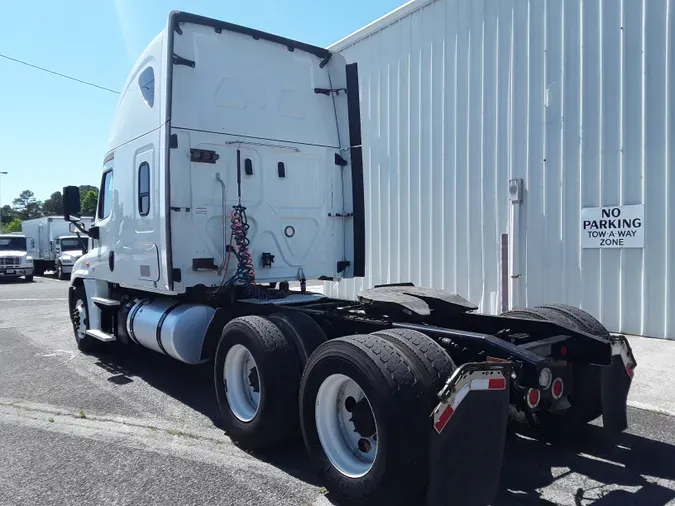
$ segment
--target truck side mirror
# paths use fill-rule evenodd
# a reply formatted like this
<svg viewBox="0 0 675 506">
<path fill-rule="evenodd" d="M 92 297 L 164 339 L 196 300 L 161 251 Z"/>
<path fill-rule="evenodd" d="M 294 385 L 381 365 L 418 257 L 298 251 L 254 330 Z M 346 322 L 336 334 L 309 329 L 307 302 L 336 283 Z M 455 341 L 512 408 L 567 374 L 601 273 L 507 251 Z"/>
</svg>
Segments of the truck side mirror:
<svg viewBox="0 0 675 506">
<path fill-rule="evenodd" d="M 80 213 L 81 209 L 79 188 L 76 186 L 68 186 L 63 188 L 63 215 L 65 220 L 69 221 L 80 218 Z"/>
</svg>

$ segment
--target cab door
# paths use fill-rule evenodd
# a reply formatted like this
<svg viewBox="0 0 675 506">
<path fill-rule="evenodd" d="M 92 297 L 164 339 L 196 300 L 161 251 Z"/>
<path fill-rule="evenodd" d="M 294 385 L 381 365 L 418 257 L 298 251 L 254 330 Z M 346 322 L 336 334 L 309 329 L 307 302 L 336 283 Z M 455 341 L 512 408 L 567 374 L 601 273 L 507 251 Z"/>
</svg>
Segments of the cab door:
<svg viewBox="0 0 675 506">
<path fill-rule="evenodd" d="M 159 179 L 154 160 L 154 148 L 148 147 L 139 149 L 135 156 L 134 168 L 135 172 L 135 184 L 133 222 L 133 239 L 129 242 L 131 246 L 131 257 L 130 272 L 136 272 L 137 279 L 155 284 L 160 278 L 158 245 L 160 227 L 158 193 Z"/>
<path fill-rule="evenodd" d="M 91 252 L 87 259 L 89 264 L 87 267 L 91 275 L 98 279 L 108 281 L 115 281 L 114 277 L 116 260 L 115 255 L 115 244 L 117 240 L 115 226 L 115 216 L 114 163 L 114 159 L 110 159 L 104 165 L 94 226 L 98 229 L 98 238 L 92 241 L 93 245 Z"/>
</svg>

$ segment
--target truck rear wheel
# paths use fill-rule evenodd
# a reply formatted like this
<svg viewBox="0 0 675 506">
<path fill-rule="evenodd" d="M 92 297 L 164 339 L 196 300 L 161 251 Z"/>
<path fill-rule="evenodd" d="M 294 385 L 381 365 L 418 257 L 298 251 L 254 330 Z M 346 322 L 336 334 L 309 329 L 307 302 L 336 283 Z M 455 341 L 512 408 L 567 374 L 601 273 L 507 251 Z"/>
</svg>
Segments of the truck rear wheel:
<svg viewBox="0 0 675 506">
<path fill-rule="evenodd" d="M 437 395 L 447 380 L 454 372 L 456 367 L 451 358 L 437 342 L 421 332 L 412 329 L 396 328 L 372 333 L 385 339 L 398 348 L 407 358 L 409 363 L 414 364 L 419 372 L 420 379 L 430 395 L 433 408 L 437 402 Z"/>
<path fill-rule="evenodd" d="M 321 344 L 326 341 L 326 336 L 322 328 L 308 315 L 304 313 L 290 311 L 283 313 L 276 313 L 269 316 L 269 319 L 279 327 L 289 342 L 293 345 L 302 370 L 313 352 Z"/>
<path fill-rule="evenodd" d="M 428 456 L 428 439 L 430 431 L 429 413 L 424 411 L 424 389 L 402 353 L 383 338 L 375 335 L 357 335 L 331 340 L 321 345 L 310 358 L 304 372 L 300 388 L 300 418 L 302 433 L 308 453 L 321 472 L 328 489 L 338 499 L 353 504 L 416 504 L 426 484 L 426 471 Z"/>
<path fill-rule="evenodd" d="M 538 421 L 541 429 L 549 433 L 557 435 L 569 435 L 579 431 L 585 425 L 601 416 L 602 412 L 601 389 L 601 367 L 585 364 L 572 363 L 573 380 L 572 389 L 568 396 L 571 406 L 563 412 L 540 411 L 538 415 Z M 560 304 L 553 304 L 506 312 L 504 316 L 525 317 L 534 317 L 555 323 L 568 328 L 603 337 L 609 336 L 608 332 L 600 323 L 587 313 L 577 308 L 570 312 L 571 307 Z"/>
<path fill-rule="evenodd" d="M 230 438 L 241 447 L 250 450 L 261 449 L 286 440 L 298 431 L 298 391 L 300 379 L 300 368 L 293 348 L 280 329 L 269 319 L 258 316 L 244 316 L 232 320 L 224 327 L 216 352 L 214 364 L 214 377 L 216 394 L 225 429 Z"/>
<path fill-rule="evenodd" d="M 562 414 L 546 413 L 542 418 L 542 422 L 550 425 L 552 429 L 560 433 L 572 433 L 588 423 L 600 417 L 602 413 L 601 380 L 602 367 L 586 364 L 573 364 L 574 380 L 570 400 L 572 407 Z M 573 328 L 595 336 L 609 338 L 611 333 L 593 316 L 579 308 L 563 304 L 553 304 L 537 307 L 551 311 L 573 324 Z"/>
<path fill-rule="evenodd" d="M 547 305 L 537 306 L 537 308 L 543 308 L 552 310 L 563 315 L 567 318 L 575 321 L 577 328 L 589 334 L 601 337 L 610 337 L 610 333 L 599 321 L 586 311 L 576 307 L 564 304 L 551 304 Z"/>
</svg>

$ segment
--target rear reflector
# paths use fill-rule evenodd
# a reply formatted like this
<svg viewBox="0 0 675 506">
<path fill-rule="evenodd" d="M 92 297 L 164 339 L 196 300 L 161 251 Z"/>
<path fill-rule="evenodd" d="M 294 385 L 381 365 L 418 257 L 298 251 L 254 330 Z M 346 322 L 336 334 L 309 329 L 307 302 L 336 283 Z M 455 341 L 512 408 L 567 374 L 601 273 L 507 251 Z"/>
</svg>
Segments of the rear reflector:
<svg viewBox="0 0 675 506">
<path fill-rule="evenodd" d="M 617 336 L 612 343 L 612 355 L 620 355 L 624 365 L 627 375 L 631 378 L 633 378 L 635 369 L 637 365 L 631 350 L 629 348 L 628 342 L 624 336 Z"/>
<path fill-rule="evenodd" d="M 541 398 L 540 391 L 537 389 L 531 389 L 533 388 L 529 389 L 527 393 L 526 398 L 527 403 L 530 408 L 535 408 L 539 405 L 540 399 Z"/>
<path fill-rule="evenodd" d="M 506 379 L 504 378 L 494 378 L 489 380 L 489 384 L 488 389 L 491 390 L 502 390 L 506 389 Z"/>
<path fill-rule="evenodd" d="M 560 378 L 556 378 L 553 383 L 551 392 L 554 399 L 560 399 L 562 396 L 564 392 L 564 384 L 562 379 Z"/>
<path fill-rule="evenodd" d="M 461 403 L 471 391 L 502 391 L 507 389 L 507 382 L 506 378 L 501 370 L 492 370 L 486 373 L 483 369 L 462 374 L 456 380 L 455 385 L 451 384 L 457 373 L 451 378 L 440 394 L 444 399 L 434 411 L 433 415 L 433 424 L 436 431 L 439 435 L 451 418 Z M 488 366 L 493 368 L 499 366 Z"/>
<path fill-rule="evenodd" d="M 439 418 L 434 425 L 437 432 L 440 433 L 450 419 L 454 412 L 454 408 L 450 405 L 448 405 L 441 414 Z"/>
<path fill-rule="evenodd" d="M 482 390 L 504 390 L 506 387 L 506 379 L 502 377 L 501 378 L 479 379 L 473 380 L 471 383 L 471 391 Z"/>
</svg>

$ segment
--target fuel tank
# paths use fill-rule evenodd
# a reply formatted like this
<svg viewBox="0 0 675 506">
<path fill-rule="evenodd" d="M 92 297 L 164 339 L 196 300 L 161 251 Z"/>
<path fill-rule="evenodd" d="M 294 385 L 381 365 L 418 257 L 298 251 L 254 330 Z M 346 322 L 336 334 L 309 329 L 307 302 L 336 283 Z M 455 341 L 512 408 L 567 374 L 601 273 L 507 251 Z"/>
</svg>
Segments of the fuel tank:
<svg viewBox="0 0 675 506">
<path fill-rule="evenodd" d="M 130 339 L 142 346 L 166 355 L 185 363 L 196 364 L 203 362 L 201 357 L 202 347 L 209 324 L 215 312 L 214 308 L 205 305 L 189 303 L 182 303 L 174 300 L 161 298 L 161 299 L 146 299 L 137 301 L 127 314 L 126 329 Z"/>
</svg>

